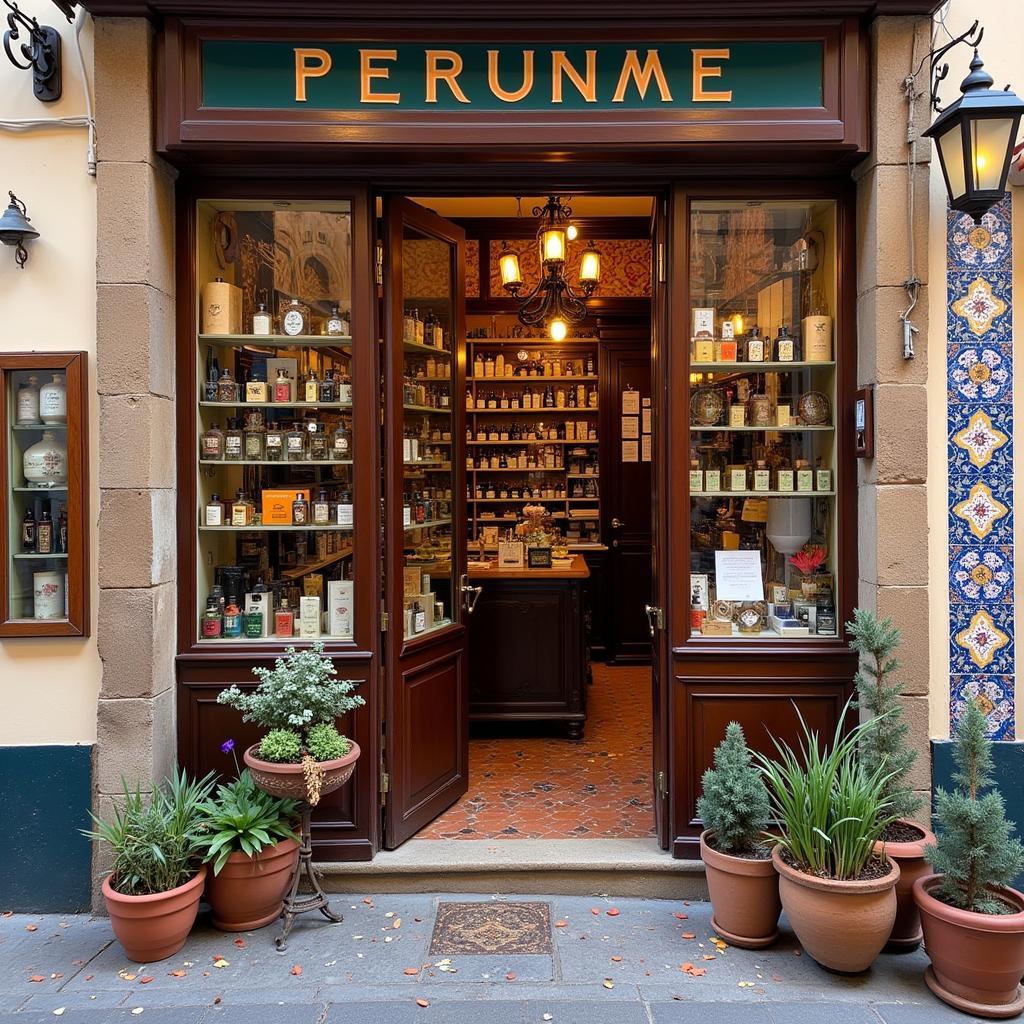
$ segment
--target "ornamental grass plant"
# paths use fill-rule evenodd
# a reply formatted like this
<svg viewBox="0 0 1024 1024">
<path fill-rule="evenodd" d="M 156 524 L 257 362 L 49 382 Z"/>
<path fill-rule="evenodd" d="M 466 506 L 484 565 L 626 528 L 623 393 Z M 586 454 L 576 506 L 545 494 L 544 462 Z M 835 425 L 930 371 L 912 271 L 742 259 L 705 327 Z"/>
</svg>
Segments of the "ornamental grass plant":
<svg viewBox="0 0 1024 1024">
<path fill-rule="evenodd" d="M 934 819 L 937 843 L 926 848 L 926 859 L 943 880 L 930 893 L 952 907 L 981 914 L 1005 914 L 1017 911 L 998 897 L 997 888 L 1009 886 L 1024 866 L 1024 848 L 1014 834 L 1014 825 L 1006 819 L 1003 797 L 993 789 L 992 758 L 992 741 L 987 737 L 985 717 L 975 701 L 969 701 L 956 729 L 954 791 L 937 788 Z"/>
<path fill-rule="evenodd" d="M 772 839 L 797 869 L 822 878 L 840 881 L 858 880 L 868 869 L 874 856 L 873 845 L 894 818 L 885 790 L 892 774 L 883 765 L 870 769 L 858 759 L 858 745 L 866 727 L 864 722 L 843 736 L 843 726 L 850 704 L 846 705 L 830 745 L 822 748 L 816 731 L 811 731 L 798 711 L 802 735 L 798 752 L 773 737 L 777 760 L 758 753 L 754 755 L 766 780 L 773 809 L 783 830 L 781 836 Z"/>
</svg>

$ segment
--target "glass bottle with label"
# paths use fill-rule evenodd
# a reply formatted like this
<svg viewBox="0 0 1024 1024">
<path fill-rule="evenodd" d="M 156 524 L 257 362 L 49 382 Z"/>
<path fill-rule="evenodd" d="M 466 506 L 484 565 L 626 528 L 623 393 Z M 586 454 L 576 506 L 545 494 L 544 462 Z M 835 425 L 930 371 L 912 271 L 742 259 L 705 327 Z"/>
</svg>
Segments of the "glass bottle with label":
<svg viewBox="0 0 1024 1024">
<path fill-rule="evenodd" d="M 315 404 L 319 401 L 319 380 L 315 371 L 311 370 L 304 383 L 304 399 L 306 403 Z"/>
<path fill-rule="evenodd" d="M 750 334 L 746 342 L 746 348 L 745 355 L 748 362 L 765 362 L 765 343 L 760 334 L 760 327 L 757 325 L 753 325 L 750 330 Z"/>
<path fill-rule="evenodd" d="M 294 422 L 291 428 L 287 431 L 285 436 L 287 461 L 306 461 L 306 442 L 307 432 L 300 422 Z"/>
<path fill-rule="evenodd" d="M 258 304 L 257 309 L 252 318 L 252 331 L 253 335 L 268 336 L 272 334 L 272 317 L 264 302 Z"/>
<path fill-rule="evenodd" d="M 331 456 L 335 461 L 346 461 L 351 458 L 351 423 L 343 416 L 332 435 Z"/>
<path fill-rule="evenodd" d="M 338 306 L 334 305 L 326 323 L 326 334 L 330 336 L 345 336 L 349 334 L 349 326 L 346 318 L 342 316 Z"/>
<path fill-rule="evenodd" d="M 825 586 L 821 591 L 817 600 L 815 631 L 817 635 L 828 636 L 837 636 L 837 618 L 831 587 Z"/>
<path fill-rule="evenodd" d="M 204 525 L 208 527 L 219 527 L 224 525 L 224 506 L 218 494 L 214 493 L 205 507 L 204 518 Z"/>
<path fill-rule="evenodd" d="M 217 385 L 217 400 L 219 403 L 230 404 L 237 403 L 239 399 L 239 388 L 229 369 L 225 368 L 222 372 Z"/>
<path fill-rule="evenodd" d="M 292 519 L 293 525 L 300 526 L 308 525 L 309 521 L 309 503 L 305 498 L 303 492 L 298 492 L 292 504 Z"/>
<path fill-rule="evenodd" d="M 752 490 L 766 492 L 771 489 L 771 473 L 765 460 L 760 459 L 755 462 L 752 478 L 753 485 Z"/>
<path fill-rule="evenodd" d="M 279 637 L 292 637 L 294 634 L 294 612 L 290 609 L 287 597 L 282 597 L 281 605 L 275 612 L 274 616 L 275 634 Z"/>
<path fill-rule="evenodd" d="M 40 423 L 40 401 L 39 378 L 35 376 L 30 376 L 27 383 L 20 387 L 17 394 L 16 421 L 17 425 L 34 425 Z"/>
<path fill-rule="evenodd" d="M 315 421 L 309 421 L 308 426 L 309 436 L 308 440 L 309 456 L 312 461 L 323 461 L 328 459 L 330 448 L 326 431 L 324 425 Z"/>
<path fill-rule="evenodd" d="M 224 459 L 224 435 L 217 423 L 213 423 L 201 436 L 200 452 L 202 461 L 219 461 Z"/>
<path fill-rule="evenodd" d="M 292 299 L 281 307 L 281 326 L 284 334 L 293 337 L 306 335 L 310 334 L 308 309 L 296 298 Z"/>
<path fill-rule="evenodd" d="M 253 524 L 255 514 L 255 506 L 243 490 L 239 490 L 231 507 L 231 527 L 247 527 Z"/>
<path fill-rule="evenodd" d="M 274 383 L 272 400 L 276 403 L 288 403 L 293 402 L 292 381 L 283 368 L 279 369 Z"/>
<path fill-rule="evenodd" d="M 244 443 L 244 457 L 247 462 L 259 462 L 265 459 L 265 435 L 262 413 L 254 413 L 246 416 L 245 420 Z"/>
<path fill-rule="evenodd" d="M 246 381 L 245 388 L 245 401 L 248 403 L 266 403 L 269 397 L 268 393 L 269 389 L 266 381 L 261 378 L 257 371 Z"/>
<path fill-rule="evenodd" d="M 797 359 L 794 340 L 789 333 L 788 326 L 784 324 L 780 326 L 779 333 L 775 340 L 774 347 L 774 361 L 779 362 L 791 362 Z"/>
<path fill-rule="evenodd" d="M 228 420 L 228 428 L 224 434 L 224 459 L 230 461 L 242 461 L 244 452 L 243 441 L 243 432 L 238 419 L 234 418 Z"/>
<path fill-rule="evenodd" d="M 324 404 L 337 402 L 337 383 L 331 375 L 325 373 L 324 378 L 319 382 L 318 395 L 318 401 Z"/>
<path fill-rule="evenodd" d="M 35 553 L 36 549 L 36 521 L 32 505 L 30 504 L 26 511 L 21 523 L 21 545 L 23 553 Z"/>
<path fill-rule="evenodd" d="M 312 520 L 314 525 L 329 525 L 330 521 L 330 504 L 326 490 L 321 488 L 317 497 L 312 504 Z"/>
<path fill-rule="evenodd" d="M 241 636 L 242 628 L 242 621 L 241 610 L 234 595 L 230 595 L 225 606 L 223 620 L 223 636 L 226 638 L 237 638 Z"/>
<path fill-rule="evenodd" d="M 202 616 L 201 631 L 203 639 L 219 639 L 222 634 L 222 620 L 221 611 L 217 599 L 211 594 L 208 599 L 207 606 Z"/>
<path fill-rule="evenodd" d="M 339 403 L 351 405 L 352 401 L 352 384 L 350 375 L 346 372 L 342 372 L 340 375 L 336 375 L 337 389 L 336 399 Z"/>
<path fill-rule="evenodd" d="M 43 385 L 39 391 L 39 414 L 43 423 L 50 425 L 67 423 L 67 405 L 66 388 L 63 375 L 59 374 L 54 374 L 50 383 Z"/>
<path fill-rule="evenodd" d="M 337 525 L 344 527 L 353 527 L 353 504 L 351 491 L 346 489 L 341 492 L 337 507 Z"/>
<path fill-rule="evenodd" d="M 283 461 L 286 441 L 286 431 L 279 425 L 271 423 L 265 431 L 265 460 L 273 462 Z"/>
<path fill-rule="evenodd" d="M 57 530 L 57 550 L 62 553 L 68 553 L 68 533 L 67 510 L 65 505 L 61 504 L 59 508 Z"/>
</svg>

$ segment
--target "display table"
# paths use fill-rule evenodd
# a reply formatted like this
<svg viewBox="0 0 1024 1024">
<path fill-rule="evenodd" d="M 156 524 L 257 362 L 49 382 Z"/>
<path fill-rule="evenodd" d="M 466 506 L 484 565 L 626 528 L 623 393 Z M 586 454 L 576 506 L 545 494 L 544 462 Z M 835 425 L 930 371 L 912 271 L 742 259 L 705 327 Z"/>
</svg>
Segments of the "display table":
<svg viewBox="0 0 1024 1024">
<path fill-rule="evenodd" d="M 470 719 L 474 720 L 511 721 L 565 721 L 571 739 L 581 739 L 585 720 L 587 665 L 584 622 L 583 587 L 590 574 L 583 556 L 575 555 L 567 568 L 535 569 L 526 568 L 470 567 L 467 574 L 472 585 L 483 587 L 469 622 Z"/>
</svg>

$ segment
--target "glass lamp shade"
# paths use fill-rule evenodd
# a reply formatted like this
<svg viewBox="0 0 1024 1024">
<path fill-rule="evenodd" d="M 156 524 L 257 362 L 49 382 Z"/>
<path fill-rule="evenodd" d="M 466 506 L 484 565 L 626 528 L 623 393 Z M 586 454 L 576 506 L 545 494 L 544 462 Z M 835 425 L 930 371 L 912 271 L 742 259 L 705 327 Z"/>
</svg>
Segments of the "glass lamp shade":
<svg viewBox="0 0 1024 1024">
<path fill-rule="evenodd" d="M 577 238 L 578 234 L 578 230 L 576 226 L 572 224 L 569 224 L 566 230 L 568 241 L 573 241 Z"/>
<path fill-rule="evenodd" d="M 542 230 L 539 236 L 541 261 L 546 265 L 564 263 L 566 256 L 566 230 L 561 227 L 550 227 Z"/>
<path fill-rule="evenodd" d="M 595 287 L 600 281 L 600 253 L 591 244 L 582 255 L 579 274 L 581 285 Z"/>
<path fill-rule="evenodd" d="M 979 224 L 984 213 L 1003 198 L 1014 143 L 1024 107 L 1024 102 L 1011 92 L 992 90 L 993 79 L 983 70 L 983 64 L 976 50 L 970 73 L 961 86 L 962 96 L 938 116 L 936 122 L 923 134 L 935 139 L 951 208 L 971 214 Z"/>
<path fill-rule="evenodd" d="M 499 266 L 502 284 L 505 289 L 511 291 L 519 288 L 522 284 L 522 276 L 517 253 L 510 250 L 503 250 L 499 258 Z"/>
<path fill-rule="evenodd" d="M 566 339 L 568 327 L 565 321 L 559 317 L 550 322 L 549 327 L 549 335 L 553 341 L 560 342 Z"/>
<path fill-rule="evenodd" d="M 801 550 L 810 538 L 811 530 L 811 498 L 773 498 L 768 500 L 768 516 L 766 528 L 766 535 L 777 552 L 786 555 L 792 555 Z"/>
</svg>

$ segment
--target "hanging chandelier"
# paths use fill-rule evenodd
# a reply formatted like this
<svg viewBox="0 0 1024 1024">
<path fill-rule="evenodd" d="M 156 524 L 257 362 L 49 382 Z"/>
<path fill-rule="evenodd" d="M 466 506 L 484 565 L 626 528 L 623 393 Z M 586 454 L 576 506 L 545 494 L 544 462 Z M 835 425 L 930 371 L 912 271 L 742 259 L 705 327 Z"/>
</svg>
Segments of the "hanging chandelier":
<svg viewBox="0 0 1024 1024">
<path fill-rule="evenodd" d="M 566 337 L 569 327 L 582 323 L 587 315 L 585 300 L 591 297 L 599 284 L 600 272 L 600 254 L 591 241 L 581 257 L 577 294 L 565 276 L 568 254 L 568 243 L 576 238 L 576 228 L 569 222 L 573 211 L 556 196 L 549 196 L 546 205 L 534 207 L 533 216 L 540 219 L 537 234 L 541 267 L 541 279 L 529 294 L 520 299 L 523 281 L 518 255 L 505 242 L 498 260 L 503 289 L 519 300 L 518 318 L 521 323 L 531 328 L 543 325 L 553 340 L 560 341 Z"/>
</svg>

